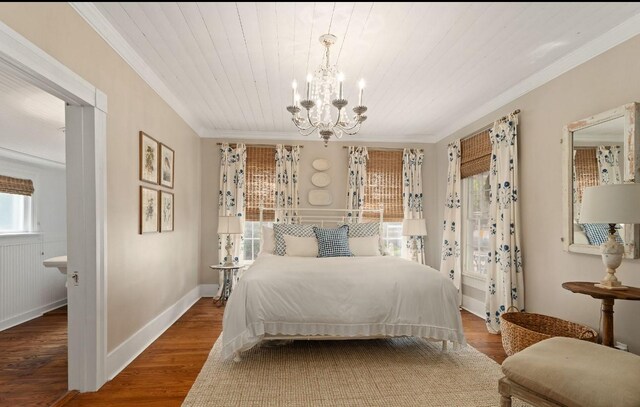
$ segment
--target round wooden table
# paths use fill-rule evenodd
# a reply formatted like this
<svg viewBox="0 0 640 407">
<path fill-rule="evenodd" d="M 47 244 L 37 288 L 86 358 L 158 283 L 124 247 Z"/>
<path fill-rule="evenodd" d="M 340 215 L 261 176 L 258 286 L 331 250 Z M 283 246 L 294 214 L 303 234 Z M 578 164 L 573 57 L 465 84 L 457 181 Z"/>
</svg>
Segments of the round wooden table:
<svg viewBox="0 0 640 407">
<path fill-rule="evenodd" d="M 594 282 L 564 282 L 562 287 L 572 292 L 588 295 L 594 298 L 602 300 L 602 304 L 601 311 L 603 323 L 602 332 L 602 344 L 610 347 L 614 346 L 613 309 L 615 299 L 626 300 L 640 300 L 640 288 L 634 287 L 630 287 L 626 290 L 612 290 L 596 287 Z"/>
</svg>

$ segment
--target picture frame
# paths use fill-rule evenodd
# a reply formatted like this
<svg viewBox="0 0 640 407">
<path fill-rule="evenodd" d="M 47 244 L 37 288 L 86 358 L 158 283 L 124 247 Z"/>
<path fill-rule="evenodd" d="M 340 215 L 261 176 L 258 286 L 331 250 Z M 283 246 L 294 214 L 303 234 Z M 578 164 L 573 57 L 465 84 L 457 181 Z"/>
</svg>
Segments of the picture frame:
<svg viewBox="0 0 640 407">
<path fill-rule="evenodd" d="M 139 135 L 139 172 L 140 180 L 152 184 L 158 184 L 160 175 L 159 166 L 160 161 L 159 158 L 159 142 L 152 137 L 140 130 Z"/>
<path fill-rule="evenodd" d="M 160 221 L 160 232 L 172 232 L 174 229 L 174 215 L 175 211 L 174 204 L 174 194 L 170 192 L 164 191 L 160 191 L 160 209 L 159 213 Z"/>
<path fill-rule="evenodd" d="M 169 147 L 163 143 L 160 143 L 160 156 L 159 154 L 160 162 L 159 166 L 160 174 L 160 184 L 165 187 L 173 189 L 174 185 L 174 172 L 175 154 L 174 150 Z"/>
<path fill-rule="evenodd" d="M 155 189 L 143 186 L 139 186 L 139 234 L 152 233 L 158 232 L 159 222 L 159 191 Z"/>
</svg>

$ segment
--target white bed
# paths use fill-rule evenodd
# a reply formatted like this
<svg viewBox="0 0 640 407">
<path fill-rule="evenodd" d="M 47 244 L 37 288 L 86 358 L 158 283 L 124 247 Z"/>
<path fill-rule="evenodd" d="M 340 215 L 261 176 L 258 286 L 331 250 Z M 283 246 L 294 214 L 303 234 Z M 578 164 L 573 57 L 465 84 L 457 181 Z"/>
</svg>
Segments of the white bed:
<svg viewBox="0 0 640 407">
<path fill-rule="evenodd" d="M 262 254 L 243 274 L 226 305 L 223 322 L 223 357 L 227 359 L 235 356 L 237 361 L 241 352 L 246 351 L 265 339 L 273 338 L 354 339 L 402 336 L 419 337 L 465 345 L 465 340 L 458 306 L 457 291 L 452 282 L 435 269 L 407 260 L 390 256 L 316 258 L 304 257 L 291 257 Z"/>
</svg>

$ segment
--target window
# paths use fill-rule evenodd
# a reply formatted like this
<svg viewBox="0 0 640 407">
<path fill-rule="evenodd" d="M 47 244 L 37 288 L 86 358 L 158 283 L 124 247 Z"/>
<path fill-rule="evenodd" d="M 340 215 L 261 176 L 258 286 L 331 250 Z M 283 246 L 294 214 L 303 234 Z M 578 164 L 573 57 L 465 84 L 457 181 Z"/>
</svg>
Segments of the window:
<svg viewBox="0 0 640 407">
<path fill-rule="evenodd" d="M 261 236 L 260 223 L 259 221 L 245 221 L 244 232 L 243 236 L 244 242 L 244 248 L 243 246 L 244 254 L 244 262 L 250 262 L 254 261 L 257 257 L 260 250 L 260 240 Z"/>
<path fill-rule="evenodd" d="M 383 245 L 386 250 L 387 254 L 393 256 L 401 256 L 401 252 L 403 243 L 402 228 L 402 222 L 383 222 L 382 239 Z"/>
<path fill-rule="evenodd" d="M 267 146 L 247 146 L 245 181 L 245 196 L 246 200 L 244 230 L 243 256 L 245 262 L 251 262 L 256 259 L 260 249 L 260 239 L 261 235 L 260 224 L 260 206 L 273 207 L 275 203 L 275 174 L 276 170 L 275 155 L 275 147 Z M 274 211 L 264 211 L 263 216 L 263 222 L 274 220 Z"/>
<path fill-rule="evenodd" d="M 5 193 L 0 193 L 0 233 L 24 233 L 33 231 L 32 214 L 32 200 L 31 196 Z"/>
<path fill-rule="evenodd" d="M 487 272 L 487 264 L 489 249 L 489 237 L 490 233 L 489 224 L 489 195 L 490 191 L 489 182 L 489 171 L 464 178 L 462 182 L 464 200 L 463 201 L 463 273 L 469 275 L 477 277 L 486 278 Z"/>
</svg>

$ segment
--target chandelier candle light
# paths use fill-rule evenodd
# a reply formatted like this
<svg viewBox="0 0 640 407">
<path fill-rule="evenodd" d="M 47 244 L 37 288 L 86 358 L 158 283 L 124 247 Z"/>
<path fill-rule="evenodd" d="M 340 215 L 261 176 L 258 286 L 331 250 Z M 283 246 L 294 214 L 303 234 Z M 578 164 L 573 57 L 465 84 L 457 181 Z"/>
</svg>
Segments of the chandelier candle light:
<svg viewBox="0 0 640 407">
<path fill-rule="evenodd" d="M 363 94 L 365 83 L 362 78 L 359 82 L 359 92 L 358 105 L 352 109 L 355 114 L 350 119 L 345 108 L 349 103 L 344 97 L 344 74 L 338 71 L 336 66 L 330 64 L 330 48 L 336 41 L 336 37 L 331 34 L 324 34 L 319 39 L 325 48 L 325 53 L 322 63 L 313 75 L 308 73 L 306 80 L 306 88 L 305 99 L 301 101 L 297 90 L 298 84 L 295 79 L 292 84 L 292 104 L 286 108 L 292 115 L 292 121 L 299 130 L 300 134 L 308 136 L 317 130 L 319 137 L 325 142 L 325 148 L 332 135 L 339 139 L 343 134 L 354 135 L 360 130 L 361 125 L 368 117 L 363 114 L 367 111 L 367 107 L 363 105 Z M 333 118 L 331 106 L 337 109 L 337 116 Z M 301 105 L 306 111 L 306 115 L 301 114 Z"/>
</svg>

